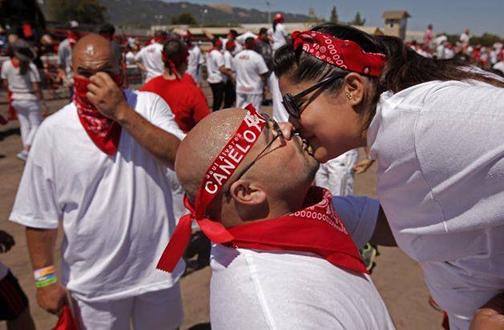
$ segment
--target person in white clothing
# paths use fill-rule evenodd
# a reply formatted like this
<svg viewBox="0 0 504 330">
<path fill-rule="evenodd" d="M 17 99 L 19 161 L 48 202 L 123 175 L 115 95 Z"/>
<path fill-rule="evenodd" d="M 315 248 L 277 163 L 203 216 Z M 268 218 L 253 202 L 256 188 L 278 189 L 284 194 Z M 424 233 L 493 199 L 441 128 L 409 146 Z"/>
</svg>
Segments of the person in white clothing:
<svg viewBox="0 0 504 330">
<path fill-rule="evenodd" d="M 225 68 L 228 75 L 224 77 L 225 84 L 224 99 L 224 108 L 229 108 L 234 106 L 236 101 L 235 75 L 235 70 L 233 64 L 233 55 L 236 49 L 236 42 L 231 40 L 226 43 L 224 52 L 223 50 L 224 64 Z"/>
<path fill-rule="evenodd" d="M 142 48 L 139 52 L 135 54 L 135 61 L 141 72 L 143 72 L 145 79 L 144 84 L 153 78 L 162 74 L 164 69 L 164 65 L 162 59 L 162 50 L 164 41 L 167 39 L 167 33 L 163 31 L 156 31 L 154 37 L 153 43 L 147 46 Z"/>
<path fill-rule="evenodd" d="M 285 26 L 283 25 L 284 21 L 284 17 L 282 13 L 277 13 L 274 18 L 272 27 L 269 31 L 272 41 L 272 48 L 273 52 L 274 52 L 281 47 L 287 43 L 288 34 L 285 29 Z"/>
<path fill-rule="evenodd" d="M 309 31 L 293 33 L 293 45 L 283 47 L 276 53 L 275 70 L 279 78 L 285 106 L 292 123 L 284 123 L 284 129 L 287 140 L 296 129 L 312 146 L 315 158 L 323 163 L 355 147 L 369 146 L 370 157 L 377 160 L 377 195 L 397 245 L 422 266 L 426 283 L 434 300 L 447 312 L 451 329 L 470 329 L 471 320 L 484 317 L 503 326 L 504 302 L 504 219 L 501 209 L 504 199 L 504 154 L 501 142 L 504 138 L 504 129 L 501 118 L 504 101 L 504 83 L 494 76 L 470 69 L 455 60 L 438 60 L 421 57 L 396 37 L 372 36 L 352 27 L 333 24 L 322 24 Z M 375 234 L 383 226 L 374 221 L 363 221 L 362 227 L 378 225 Z M 335 49 L 333 55 L 327 49 Z M 486 305 L 491 300 L 496 303 Z"/>
<path fill-rule="evenodd" d="M 186 72 L 190 74 L 199 87 L 201 80 L 201 67 L 204 62 L 204 58 L 201 53 L 201 50 L 198 44 L 193 43 L 192 39 L 192 35 L 188 30 L 184 36 L 184 40 L 188 47 L 188 54 L 189 52 L 187 68 Z"/>
<path fill-rule="evenodd" d="M 120 89 L 120 70 L 109 41 L 96 34 L 88 34 L 77 43 L 74 49 L 72 66 L 74 70 L 75 90 L 74 101 L 43 122 L 35 140 L 21 180 L 10 220 L 26 227 L 27 243 L 34 271 L 38 305 L 45 310 L 58 315 L 66 304 L 72 306 L 80 329 L 126 329 L 132 327 L 136 329 L 177 329 L 182 321 L 182 305 L 178 281 L 184 270 L 184 264 L 180 262 L 169 276 L 155 269 L 155 262 L 175 225 L 169 181 L 166 175 L 167 166 L 172 166 L 179 141 L 183 136 L 168 105 L 157 95 L 147 92 L 135 92 Z M 57 232 L 61 224 L 64 236 L 61 252 L 61 279 L 57 278 L 54 254 Z"/>
<path fill-rule="evenodd" d="M 245 44 L 245 49 L 233 57 L 233 65 L 236 72 L 236 107 L 244 107 L 248 104 L 253 104 L 256 109 L 260 109 L 262 104 L 264 83 L 269 75 L 269 70 L 262 56 L 255 51 L 255 38 L 247 38 Z"/>
<path fill-rule="evenodd" d="M 470 30 L 466 28 L 462 34 L 460 35 L 459 40 L 462 45 L 462 46 L 467 47 L 469 45 L 470 37 L 471 39 Z"/>
<path fill-rule="evenodd" d="M 47 113 L 47 107 L 44 101 L 40 86 L 40 76 L 38 70 L 32 61 L 35 57 L 34 53 L 27 42 L 19 38 L 12 46 L 13 55 L 10 60 L 3 62 L 1 69 L 1 77 L 3 81 L 5 89 L 12 93 L 12 105 L 16 111 L 20 126 L 23 150 L 16 155 L 20 159 L 26 161 L 38 128 L 42 120 L 40 109 L 41 103 Z"/>
<path fill-rule="evenodd" d="M 216 39 L 212 40 L 213 46 L 208 52 L 206 58 L 208 77 L 207 80 L 211 88 L 213 98 L 212 109 L 214 111 L 218 111 L 222 106 L 224 98 L 225 88 L 225 80 L 232 77 L 230 70 L 226 69 L 225 64 L 224 57 L 221 51 L 222 45 L 221 39 Z"/>
<path fill-rule="evenodd" d="M 252 108 L 246 109 L 228 109 L 208 115 L 189 133 L 180 146 L 176 162 L 176 172 L 187 195 L 186 205 L 195 205 L 189 216 L 181 219 L 170 244 L 165 251 L 158 265 L 161 269 L 170 270 L 182 253 L 174 250 L 190 233 L 191 217 L 195 218 L 203 231 L 215 244 L 211 250 L 210 317 L 212 328 L 224 330 L 245 329 L 394 329 L 393 323 L 381 298 L 365 270 L 350 234 L 354 228 L 345 228 L 334 208 L 342 205 L 347 209 L 351 208 L 360 212 L 347 211 L 344 216 L 358 218 L 351 223 L 356 223 L 360 217 L 378 217 L 379 202 L 365 198 L 356 198 L 339 201 L 327 191 L 311 185 L 318 165 L 301 138 L 285 140 L 277 123 L 264 114 L 260 115 Z"/>
</svg>

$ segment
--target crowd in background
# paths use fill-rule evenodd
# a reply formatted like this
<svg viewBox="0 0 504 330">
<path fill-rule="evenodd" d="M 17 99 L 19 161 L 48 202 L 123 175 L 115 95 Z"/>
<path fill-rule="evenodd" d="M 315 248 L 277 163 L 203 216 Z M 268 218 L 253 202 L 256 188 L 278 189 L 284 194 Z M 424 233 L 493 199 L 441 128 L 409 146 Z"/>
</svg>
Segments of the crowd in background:
<svg viewBox="0 0 504 330">
<path fill-rule="evenodd" d="M 450 42 L 446 33 L 441 33 L 435 34 L 432 24 L 429 24 L 425 32 L 421 43 L 416 41 L 408 42 L 408 45 L 418 53 L 425 57 L 441 59 L 450 59 L 455 58 L 466 63 L 474 65 L 502 76 L 504 76 L 504 44 L 499 41 L 495 42 L 492 46 L 482 46 L 481 44 L 471 45 L 470 40 L 472 36 L 470 30 L 466 29 L 460 35 L 458 39 L 455 43 Z"/>
</svg>

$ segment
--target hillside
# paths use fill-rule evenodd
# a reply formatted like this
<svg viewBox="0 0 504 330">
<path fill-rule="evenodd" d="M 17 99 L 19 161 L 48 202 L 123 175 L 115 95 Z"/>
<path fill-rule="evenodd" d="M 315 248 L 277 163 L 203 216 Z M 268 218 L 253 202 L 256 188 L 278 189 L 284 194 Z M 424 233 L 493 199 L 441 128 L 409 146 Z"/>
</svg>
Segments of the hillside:
<svg viewBox="0 0 504 330">
<path fill-rule="evenodd" d="M 235 25 L 241 23 L 263 23 L 268 21 L 268 13 L 253 9 L 247 9 L 235 7 L 225 4 L 200 5 L 187 2 L 165 2 L 157 0 L 100 0 L 100 3 L 107 8 L 107 15 L 111 23 L 120 26 L 147 27 L 157 24 L 170 24 L 172 17 L 180 15 L 182 13 L 190 13 L 196 20 L 199 24 L 212 25 Z M 305 15 L 284 13 L 287 22 L 307 21 L 309 17 Z"/>
</svg>

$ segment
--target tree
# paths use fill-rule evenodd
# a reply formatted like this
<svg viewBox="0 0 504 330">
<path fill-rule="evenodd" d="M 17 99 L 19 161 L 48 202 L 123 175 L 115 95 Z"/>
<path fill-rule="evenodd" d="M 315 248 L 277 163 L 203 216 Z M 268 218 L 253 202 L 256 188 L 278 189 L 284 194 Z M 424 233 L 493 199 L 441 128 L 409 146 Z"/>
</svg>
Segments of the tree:
<svg viewBox="0 0 504 330">
<path fill-rule="evenodd" d="M 330 20 L 328 20 L 332 23 L 333 23 L 337 24 L 338 22 L 338 17 L 337 13 L 336 6 L 333 6 L 331 12 L 330 16 Z"/>
<path fill-rule="evenodd" d="M 349 23 L 350 25 L 361 26 L 365 25 L 366 20 L 361 18 L 360 12 L 357 12 L 354 19 L 350 22 Z"/>
<path fill-rule="evenodd" d="M 47 5 L 52 17 L 56 20 L 62 22 L 67 22 L 74 19 L 80 23 L 91 24 L 100 24 L 105 22 L 106 7 L 100 5 L 99 0 L 71 0 L 67 1 L 57 0 L 49 0 Z"/>
<path fill-rule="evenodd" d="M 491 33 L 485 32 L 483 35 L 479 36 L 472 36 L 469 41 L 470 45 L 475 46 L 480 45 L 485 47 L 489 47 L 493 46 L 494 43 L 498 42 L 502 42 L 501 38 L 497 35 Z"/>
<path fill-rule="evenodd" d="M 195 18 L 189 13 L 182 13 L 178 16 L 176 16 L 171 19 L 172 24 L 177 25 L 177 24 L 182 25 L 197 25 L 197 22 Z"/>
</svg>

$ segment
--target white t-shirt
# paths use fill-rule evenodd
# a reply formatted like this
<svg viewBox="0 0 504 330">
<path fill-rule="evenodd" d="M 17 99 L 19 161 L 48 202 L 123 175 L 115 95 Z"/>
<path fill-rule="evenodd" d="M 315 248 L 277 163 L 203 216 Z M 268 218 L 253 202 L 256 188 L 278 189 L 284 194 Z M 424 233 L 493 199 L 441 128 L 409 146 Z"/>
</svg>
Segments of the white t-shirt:
<svg viewBox="0 0 504 330">
<path fill-rule="evenodd" d="M 212 83 L 214 84 L 218 83 L 223 82 L 224 78 L 222 73 L 220 72 L 219 68 L 225 65 L 224 58 L 223 54 L 219 51 L 215 49 L 206 54 L 207 61 L 206 59 L 207 65 L 208 77 L 207 79 L 208 83 Z"/>
<path fill-rule="evenodd" d="M 37 228 L 56 229 L 61 222 L 64 234 L 62 246 L 62 282 L 78 299 L 90 302 L 106 301 L 124 298 L 171 287 L 181 275 L 184 269 L 184 263 L 180 262 L 172 274 L 156 270 L 156 264 L 175 226 L 175 219 L 172 213 L 171 187 L 165 166 L 140 145 L 126 130 L 122 128 L 118 152 L 113 156 L 108 156 L 95 146 L 79 121 L 75 105 L 71 103 L 44 121 L 37 132 L 20 184 L 10 219 L 22 225 Z M 177 126 L 170 108 L 160 97 L 152 93 L 125 91 L 130 105 L 141 115 L 155 125 L 182 138 L 183 134 Z"/>
<path fill-rule="evenodd" d="M 236 72 L 236 92 L 246 94 L 263 94 L 263 79 L 260 75 L 267 73 L 269 70 L 262 56 L 253 50 L 245 49 L 233 57 L 233 66 Z"/>
<path fill-rule="evenodd" d="M 9 268 L 1 262 L 0 263 L 0 280 L 3 280 L 7 275 L 9 271 Z"/>
<path fill-rule="evenodd" d="M 20 74 L 20 68 L 15 68 L 10 60 L 6 60 L 8 61 L 3 62 L 1 69 L 1 78 L 8 80 L 9 89 L 12 93 L 12 100 L 36 100 L 38 99 L 34 92 L 33 83 L 41 81 L 39 73 L 37 67 L 32 63 L 30 63 L 27 72 L 23 75 Z"/>
<path fill-rule="evenodd" d="M 272 28 L 268 30 L 271 36 L 273 44 L 272 47 L 273 51 L 275 51 L 287 43 L 286 39 L 288 35 L 283 24 L 279 23 L 275 26 L 275 31 L 274 32 Z"/>
<path fill-rule="evenodd" d="M 459 41 L 464 44 L 468 44 L 470 40 L 470 36 L 464 32 L 460 36 Z"/>
<path fill-rule="evenodd" d="M 246 249 L 233 249 L 216 244 L 212 249 L 211 267 L 212 271 L 210 290 L 210 315 L 212 326 L 218 329 L 370 329 L 394 329 L 393 323 L 381 298 L 368 275 L 359 276 L 334 266 L 322 258 L 308 253 L 288 252 L 262 252 Z M 364 197 L 333 197 L 333 205 L 336 211 L 345 222 L 347 229 L 358 246 L 364 245 L 374 229 L 380 204 L 375 200 Z"/>
<path fill-rule="evenodd" d="M 189 55 L 188 58 L 188 62 L 187 73 L 191 75 L 194 80 L 194 81 L 199 82 L 199 68 L 201 64 L 202 60 L 201 51 L 199 47 L 195 45 L 189 49 L 188 51 Z"/>
<path fill-rule="evenodd" d="M 411 87 L 395 94 L 389 92 L 382 94 L 376 113 L 368 132 L 368 143 L 370 154 L 378 163 L 377 178 L 377 194 L 399 247 L 421 265 L 428 286 L 435 301 L 449 313 L 451 325 L 455 328 L 467 329 L 475 310 L 504 289 L 504 147 L 504 89 L 495 87 L 479 82 L 434 81 Z"/>
<path fill-rule="evenodd" d="M 145 67 L 147 71 L 145 79 L 145 82 L 147 82 L 151 79 L 162 74 L 164 69 L 164 64 L 162 60 L 162 53 L 163 45 L 156 42 L 145 47 L 140 50 L 135 56 L 135 60 L 141 62 Z"/>
<path fill-rule="evenodd" d="M 210 287 L 210 320 L 213 328 L 225 330 L 248 329 L 395 329 L 384 303 L 368 275 L 360 275 L 344 270 L 313 254 L 297 252 L 264 252 L 246 249 L 235 249 L 217 245 L 212 248 L 211 264 L 212 272 Z"/>
</svg>

